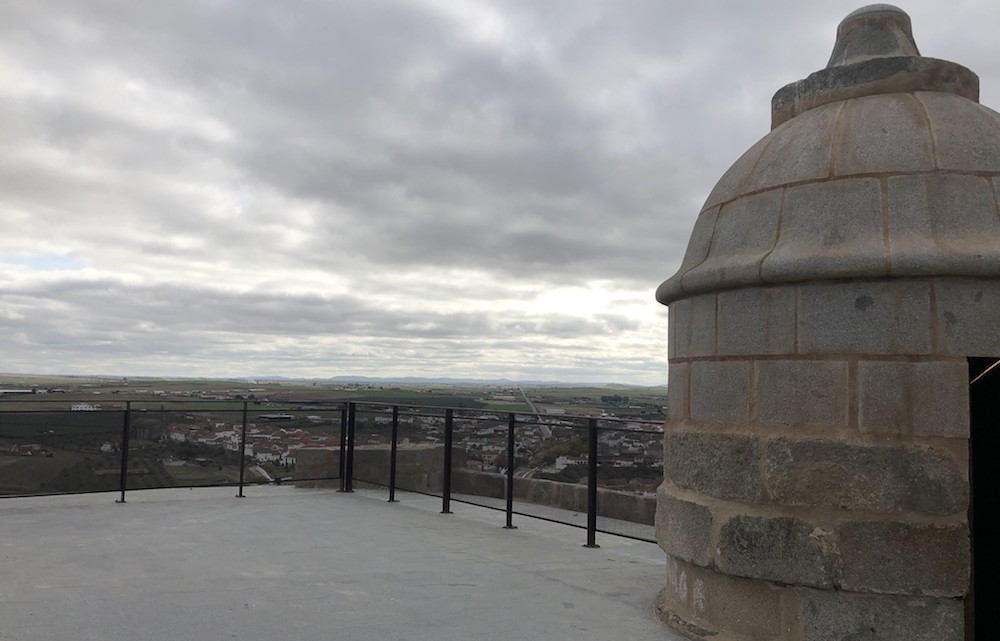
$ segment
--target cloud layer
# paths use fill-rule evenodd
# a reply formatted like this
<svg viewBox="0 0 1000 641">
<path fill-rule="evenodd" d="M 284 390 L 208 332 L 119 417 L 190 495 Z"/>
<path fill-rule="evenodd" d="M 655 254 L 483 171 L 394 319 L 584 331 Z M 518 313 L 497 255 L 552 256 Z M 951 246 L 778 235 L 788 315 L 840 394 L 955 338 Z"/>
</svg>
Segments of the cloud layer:
<svg viewBox="0 0 1000 641">
<path fill-rule="evenodd" d="M 434 375 L 660 383 L 666 379 L 666 311 L 652 300 L 656 285 L 676 269 L 701 202 L 728 165 L 767 130 L 772 92 L 826 64 L 836 24 L 857 5 L 832 1 L 820 9 L 790 0 L 675 4 L 652 0 L 466 1 L 445 0 L 132 2 L 11 0 L 0 5 L 0 289 L 0 371 L 172 375 Z M 907 6 L 922 53 L 966 64 L 981 75 L 985 105 L 1000 105 L 1000 73 L 992 32 L 996 11 L 988 2 L 935 3 L 926 0 Z"/>
</svg>

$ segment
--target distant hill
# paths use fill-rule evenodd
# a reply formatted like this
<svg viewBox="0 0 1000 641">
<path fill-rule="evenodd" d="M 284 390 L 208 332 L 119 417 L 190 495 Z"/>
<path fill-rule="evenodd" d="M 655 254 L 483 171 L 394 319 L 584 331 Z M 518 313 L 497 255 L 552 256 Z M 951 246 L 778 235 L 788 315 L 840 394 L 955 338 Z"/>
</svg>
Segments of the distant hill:
<svg viewBox="0 0 1000 641">
<path fill-rule="evenodd" d="M 479 385 L 515 386 L 521 385 L 575 388 L 586 387 L 631 388 L 650 388 L 666 386 L 649 386 L 614 383 L 579 382 L 554 381 L 550 380 L 514 380 L 505 378 L 485 379 L 450 377 L 419 377 L 415 376 L 395 377 L 373 377 L 353 375 L 347 375 L 322 378 L 309 378 L 303 379 L 280 376 L 273 376 L 263 375 L 255 377 L 247 377 L 247 380 L 259 381 L 325 381 L 334 383 L 399 384 Z"/>
<path fill-rule="evenodd" d="M 278 375 L 201 377 L 133 375 L 120 376 L 71 374 L 61 375 L 8 374 L 0 373 L 0 387 L 59 385 L 65 383 L 78 384 L 82 381 L 118 382 L 159 381 L 237 382 L 254 384 L 267 381 L 291 383 L 295 382 L 314 383 L 319 382 L 380 385 L 389 384 L 417 385 L 522 386 L 572 388 L 664 389 L 665 385 L 650 386 L 633 384 L 590 382 L 573 382 L 546 380 L 514 380 L 506 378 L 485 379 L 452 377 L 425 377 L 413 376 L 391 377 L 374 377 L 354 375 L 346 375 L 322 378 L 318 377 L 293 377 Z"/>
<path fill-rule="evenodd" d="M 530 380 L 521 380 L 517 381 L 505 378 L 491 379 L 458 378 L 448 377 L 402 377 L 388 378 L 353 376 L 339 376 L 323 379 L 333 382 L 395 383 L 414 384 L 482 385 L 528 385 L 562 387 L 579 387 L 583 385 L 605 386 L 601 383 L 593 384 L 573 383 L 558 381 Z"/>
</svg>

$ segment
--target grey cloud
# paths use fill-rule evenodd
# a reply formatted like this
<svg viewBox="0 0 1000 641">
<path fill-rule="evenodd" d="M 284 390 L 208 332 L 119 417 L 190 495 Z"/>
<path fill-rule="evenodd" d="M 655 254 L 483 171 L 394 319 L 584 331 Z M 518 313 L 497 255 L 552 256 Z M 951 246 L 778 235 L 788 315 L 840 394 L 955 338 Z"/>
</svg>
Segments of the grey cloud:
<svg viewBox="0 0 1000 641">
<path fill-rule="evenodd" d="M 299 336 L 335 335 L 419 339 L 459 338 L 469 336 L 489 336 L 498 329 L 516 328 L 517 333 L 526 336 L 593 337 L 632 327 L 628 320 L 611 314 L 592 320 L 569 316 L 539 316 L 506 310 L 494 312 L 465 312 L 391 311 L 371 305 L 360 296 L 327 297 L 256 291 L 243 293 L 212 290 L 195 285 L 183 288 L 174 285 L 136 286 L 115 281 L 69 278 L 55 282 L 34 284 L 31 288 L 0 287 L 0 297 L 17 315 L 0 315 L 0 325 L 12 332 L 34 332 L 47 336 L 45 344 L 62 344 L 73 338 L 77 329 L 141 342 L 161 331 L 175 332 L 198 331 L 265 336 Z"/>
<path fill-rule="evenodd" d="M 418 2 L 290 1 L 136 3 L 127 0 L 11 1 L 0 3 L 0 59 L 6 73 L 0 96 L 1 255 L 36 250 L 67 255 L 101 274 L 97 282 L 63 275 L 62 286 L 21 275 L 0 287 L 0 348 L 9 355 L 48 348 L 181 368 L 184 355 L 206 368 L 272 358 L 290 368 L 294 363 L 436 367 L 435 354 L 475 363 L 489 349 L 512 370 L 527 371 L 521 361 L 556 372 L 658 373 L 666 368 L 661 343 L 614 358 L 595 354 L 591 338 L 647 336 L 650 320 L 604 311 L 589 315 L 519 311 L 550 288 L 599 282 L 629 299 L 646 296 L 679 265 L 697 212 L 718 176 L 767 130 L 772 92 L 826 64 L 837 22 L 857 5 L 841 0 L 820 6 L 788 0 L 678 4 L 649 0 L 514 0 L 483 5 L 497 12 L 509 30 L 491 41 Z M 922 0 L 908 7 L 923 52 L 967 64 L 982 75 L 984 103 L 1000 103 L 1000 73 L 990 32 L 996 9 L 981 1 L 948 7 Z M 293 294 L 316 282 L 319 273 L 338 283 L 311 296 Z"/>
</svg>

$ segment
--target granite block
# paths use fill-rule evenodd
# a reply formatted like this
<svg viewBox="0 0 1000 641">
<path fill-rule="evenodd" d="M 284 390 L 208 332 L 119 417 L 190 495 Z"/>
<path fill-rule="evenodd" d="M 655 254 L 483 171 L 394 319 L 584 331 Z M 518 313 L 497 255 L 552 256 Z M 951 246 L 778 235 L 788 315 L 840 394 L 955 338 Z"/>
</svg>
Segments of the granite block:
<svg viewBox="0 0 1000 641">
<path fill-rule="evenodd" d="M 968 438 L 970 421 L 969 415 L 968 364 L 964 361 L 914 362 L 861 361 L 858 366 L 859 428 L 862 432 L 877 434 L 895 434 Z"/>
<path fill-rule="evenodd" d="M 782 190 L 772 190 L 763 193 L 740 198 L 723 207 L 718 216 L 714 239 L 707 258 L 699 265 L 682 277 L 682 287 L 688 291 L 697 291 L 723 281 L 730 286 L 734 284 L 756 284 L 760 282 L 759 267 L 761 261 L 774 246 L 781 210 Z"/>
<path fill-rule="evenodd" d="M 725 203 L 745 193 L 745 184 L 757 165 L 760 156 L 773 138 L 769 133 L 751 147 L 727 170 L 716 184 L 703 206 L 703 211 Z"/>
<path fill-rule="evenodd" d="M 670 420 L 683 420 L 689 417 L 690 367 L 688 363 L 671 362 L 668 367 L 667 404 L 667 414 Z"/>
<path fill-rule="evenodd" d="M 906 280 L 804 285 L 799 288 L 798 315 L 798 353 L 803 354 L 929 354 L 932 350 L 932 330 L 929 283 Z"/>
<path fill-rule="evenodd" d="M 691 315 L 690 310 L 691 306 L 690 299 L 679 299 L 670 304 L 668 310 L 668 359 L 672 360 L 680 358 L 687 358 L 691 339 Z"/>
<path fill-rule="evenodd" d="M 763 516 L 737 515 L 723 524 L 720 531 L 716 565 L 720 571 L 739 576 L 814 587 L 829 588 L 833 586 L 834 561 L 813 525 L 800 519 L 780 516 Z"/>
<path fill-rule="evenodd" d="M 929 275 L 1000 276 L 1000 217 L 991 182 L 984 177 L 946 174 L 892 177 L 888 179 L 888 231 L 892 273 L 910 275 Z"/>
<path fill-rule="evenodd" d="M 894 522 L 851 522 L 837 527 L 837 542 L 842 565 L 841 587 L 845 590 L 901 594 L 953 597 L 962 597 L 967 593 L 970 583 L 970 554 L 969 533 L 967 525 L 923 525 Z"/>
<path fill-rule="evenodd" d="M 716 498 L 750 502 L 758 502 L 764 493 L 760 470 L 760 444 L 758 439 L 744 436 L 703 432 L 684 431 L 668 433 L 664 435 L 664 478 L 678 487 Z"/>
<path fill-rule="evenodd" d="M 888 596 L 857 594 L 841 591 L 801 590 L 800 617 L 802 628 L 801 641 L 829 641 L 834 640 L 855 641 L 964 641 L 964 606 L 962 601 L 957 599 L 921 598 L 910 596 Z"/>
<path fill-rule="evenodd" d="M 749 363 L 744 361 L 717 362 L 713 361 L 697 361 L 690 364 L 690 411 L 692 419 L 701 421 L 724 422 L 746 421 L 749 417 L 750 370 Z"/>
<path fill-rule="evenodd" d="M 842 134 L 833 144 L 834 176 L 896 172 L 934 171 L 933 145 L 929 126 L 922 105 L 912 94 L 897 93 L 866 96 L 847 101 L 841 114 Z"/>
<path fill-rule="evenodd" d="M 967 474 L 960 464 L 946 453 L 936 449 L 859 445 L 819 440 L 798 440 L 778 438 L 767 442 L 765 449 L 765 480 L 769 496 L 778 504 L 833 508 L 846 511 L 903 512 L 935 516 L 962 514 L 968 507 L 969 492 Z"/>
<path fill-rule="evenodd" d="M 703 566 L 708 565 L 711 560 L 709 545 L 712 517 L 711 511 L 703 505 L 673 497 L 661 485 L 657 493 L 657 508 L 655 520 L 657 541 L 666 553 L 689 562 Z"/>
<path fill-rule="evenodd" d="M 656 614 L 666 625 L 682 633 L 687 638 L 703 640 L 718 639 L 784 639 L 783 598 L 790 596 L 787 590 L 777 589 L 773 584 L 763 581 L 732 576 L 687 563 L 668 555 L 666 562 L 666 586 L 658 595 L 655 605 Z"/>
<path fill-rule="evenodd" d="M 677 273 L 683 273 L 698 265 L 707 257 L 714 233 L 719 209 L 714 208 L 701 212 L 696 220 L 688 246 L 680 267 Z"/>
<path fill-rule="evenodd" d="M 655 295 L 657 301 L 663 304 L 670 304 L 684 293 L 681 287 L 681 277 L 690 270 L 697 266 L 706 258 L 713 239 L 718 212 L 718 208 L 711 208 L 701 212 L 696 221 L 683 260 L 676 274 L 659 285 Z"/>
<path fill-rule="evenodd" d="M 794 287 L 770 287 L 741 289 L 719 293 L 718 301 L 718 317 L 717 326 L 719 355 L 790 354 L 795 352 L 795 322 L 796 304 Z"/>
<path fill-rule="evenodd" d="M 859 276 L 878 276 L 887 274 L 888 263 L 884 248 L 882 226 L 882 196 L 879 180 L 872 178 L 855 178 L 793 186 L 786 190 L 778 241 L 774 249 L 762 262 L 761 275 L 765 282 L 781 282 Z"/>
<path fill-rule="evenodd" d="M 915 95 L 925 107 L 935 137 L 938 168 L 945 170 L 1000 172 L 1000 124 L 994 111 L 980 104 L 950 94 L 937 92 L 919 92 Z"/>
<path fill-rule="evenodd" d="M 1000 357 L 1000 281 L 961 281 L 939 280 L 934 283 L 937 317 L 937 336 L 939 351 L 945 354 L 964 356 Z"/>
<path fill-rule="evenodd" d="M 745 191 L 752 192 L 788 184 L 825 178 L 830 175 L 830 154 L 834 130 L 841 104 L 824 105 L 809 111 L 773 130 L 769 136 L 770 142 L 762 151 L 755 168 L 746 184 Z"/>
<path fill-rule="evenodd" d="M 713 293 L 675 301 L 669 305 L 669 324 L 672 328 L 668 337 L 668 358 L 673 359 L 715 355 L 716 349 L 716 297 Z"/>
<path fill-rule="evenodd" d="M 803 429 L 816 428 L 827 430 L 848 428 L 848 372 L 847 363 L 843 361 L 790 361 L 759 361 L 755 363 L 755 422 L 769 426 Z"/>
<path fill-rule="evenodd" d="M 686 352 L 689 357 L 697 357 L 712 356 L 716 354 L 716 334 L 717 300 L 715 294 L 707 294 L 690 298 L 689 341 Z"/>
</svg>

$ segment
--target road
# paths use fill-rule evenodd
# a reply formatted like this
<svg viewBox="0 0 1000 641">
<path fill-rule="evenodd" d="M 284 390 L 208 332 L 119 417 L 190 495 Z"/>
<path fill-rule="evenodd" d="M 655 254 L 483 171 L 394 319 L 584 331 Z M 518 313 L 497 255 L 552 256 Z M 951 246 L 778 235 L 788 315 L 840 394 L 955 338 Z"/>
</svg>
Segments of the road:
<svg viewBox="0 0 1000 641">
<path fill-rule="evenodd" d="M 274 482 L 275 479 L 270 476 L 267 471 L 258 465 L 253 465 L 255 466 L 249 467 L 250 471 L 258 474 L 264 478 L 269 482 Z"/>
<path fill-rule="evenodd" d="M 529 398 L 523 388 L 523 387 L 519 386 L 518 388 L 525 402 L 529 407 L 532 413 L 539 414 L 539 413 L 533 402 Z"/>
</svg>

